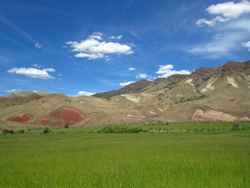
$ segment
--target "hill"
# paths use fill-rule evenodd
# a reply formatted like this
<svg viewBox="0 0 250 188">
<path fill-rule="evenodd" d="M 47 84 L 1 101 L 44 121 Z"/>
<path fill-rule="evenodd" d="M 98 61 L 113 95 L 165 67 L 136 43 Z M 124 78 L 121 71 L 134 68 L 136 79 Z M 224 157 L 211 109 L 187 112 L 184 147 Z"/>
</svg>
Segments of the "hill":
<svg viewBox="0 0 250 188">
<path fill-rule="evenodd" d="M 44 126 L 60 127 L 71 126 L 75 126 L 79 127 L 100 124 L 147 121 L 250 121 L 250 61 L 244 62 L 235 62 L 231 61 L 218 68 L 202 68 L 195 71 L 189 75 L 174 75 L 167 78 L 162 78 L 152 81 L 142 80 L 115 91 L 100 93 L 90 97 L 84 96 L 74 97 L 70 97 L 60 94 L 47 94 L 27 92 L 25 93 L 15 93 L 8 96 L 0 97 L 0 120 L 3 124 L 11 127 L 24 126 L 28 125 L 37 127 Z"/>
</svg>

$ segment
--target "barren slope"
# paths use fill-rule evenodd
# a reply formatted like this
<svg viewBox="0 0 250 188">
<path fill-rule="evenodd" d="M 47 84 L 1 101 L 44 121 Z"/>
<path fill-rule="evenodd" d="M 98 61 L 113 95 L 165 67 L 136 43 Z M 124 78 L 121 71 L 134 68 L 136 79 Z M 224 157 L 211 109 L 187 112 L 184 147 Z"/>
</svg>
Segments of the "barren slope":
<svg viewBox="0 0 250 188">
<path fill-rule="evenodd" d="M 168 78 L 164 78 L 153 81 L 141 81 L 125 87 L 119 90 L 95 95 L 94 97 L 70 97 L 59 94 L 21 93 L 16 93 L 9 96 L 0 97 L 0 120 L 4 125 L 16 127 L 29 125 L 38 127 L 43 126 L 63 127 L 66 126 L 86 126 L 100 124 L 158 120 L 171 121 L 235 121 L 239 120 L 250 121 L 250 62 L 241 63 L 235 62 L 230 62 L 221 67 L 210 69 L 200 69 L 189 75 L 175 75 Z"/>
</svg>

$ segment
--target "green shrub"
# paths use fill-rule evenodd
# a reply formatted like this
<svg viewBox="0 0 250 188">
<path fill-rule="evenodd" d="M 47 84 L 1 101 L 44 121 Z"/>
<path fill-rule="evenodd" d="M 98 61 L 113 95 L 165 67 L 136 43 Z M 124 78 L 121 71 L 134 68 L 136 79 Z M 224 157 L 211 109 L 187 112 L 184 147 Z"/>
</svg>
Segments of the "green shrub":
<svg viewBox="0 0 250 188">
<path fill-rule="evenodd" d="M 49 134 L 51 131 L 51 129 L 47 127 L 45 129 L 44 127 L 43 134 Z"/>
<path fill-rule="evenodd" d="M 232 130 L 231 128 L 232 131 L 236 131 L 240 130 L 240 123 L 238 122 L 234 122 L 232 126 Z"/>
<path fill-rule="evenodd" d="M 113 129 L 110 127 L 105 127 L 101 129 L 97 132 L 100 133 L 113 133 Z"/>
<path fill-rule="evenodd" d="M 65 124 L 64 127 L 66 129 L 70 128 L 69 127 L 69 124 Z"/>
<path fill-rule="evenodd" d="M 9 134 L 14 134 L 15 133 L 14 130 L 8 129 L 2 129 L 2 134 L 6 135 Z"/>
<path fill-rule="evenodd" d="M 123 126 L 109 126 L 102 128 L 98 130 L 98 133 L 138 133 L 143 132 L 143 129 L 139 127 L 135 127 Z"/>
<path fill-rule="evenodd" d="M 25 130 L 23 129 L 21 129 L 17 131 L 17 133 L 22 134 L 26 133 L 25 132 Z"/>
</svg>

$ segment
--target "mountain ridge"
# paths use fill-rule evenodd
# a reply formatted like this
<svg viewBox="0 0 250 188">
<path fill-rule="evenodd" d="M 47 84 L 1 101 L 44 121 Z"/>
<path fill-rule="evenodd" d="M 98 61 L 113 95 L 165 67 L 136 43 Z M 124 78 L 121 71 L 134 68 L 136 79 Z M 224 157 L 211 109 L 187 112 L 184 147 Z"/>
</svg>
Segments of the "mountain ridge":
<svg viewBox="0 0 250 188">
<path fill-rule="evenodd" d="M 250 121 L 250 61 L 242 62 L 231 61 L 217 68 L 202 68 L 195 71 L 189 75 L 174 75 L 167 78 L 160 78 L 150 81 L 146 80 L 142 80 L 117 90 L 109 92 L 101 93 L 89 97 L 85 96 L 71 97 L 60 94 L 35 93 L 29 92 L 15 93 L 8 96 L 0 97 L 0 122 L 6 126 L 17 127 L 30 125 L 36 127 L 44 126 L 61 127 L 67 126 L 78 127 L 90 126 L 98 124 L 126 123 L 133 122 L 156 121 Z"/>
</svg>

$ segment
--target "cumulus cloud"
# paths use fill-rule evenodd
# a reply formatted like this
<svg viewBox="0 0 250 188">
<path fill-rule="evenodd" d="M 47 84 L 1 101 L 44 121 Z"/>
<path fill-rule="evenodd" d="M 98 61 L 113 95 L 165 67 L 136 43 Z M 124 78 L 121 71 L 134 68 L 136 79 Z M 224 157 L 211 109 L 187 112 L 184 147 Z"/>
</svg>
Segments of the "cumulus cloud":
<svg viewBox="0 0 250 188">
<path fill-rule="evenodd" d="M 99 59 L 107 57 L 111 55 L 129 55 L 134 53 L 132 47 L 127 44 L 123 44 L 118 42 L 105 41 L 102 33 L 93 33 L 93 34 L 89 36 L 85 39 L 81 41 L 70 41 L 66 43 L 72 50 L 75 54 L 76 59 L 77 58 L 85 58 L 89 60 L 92 60 Z"/>
<path fill-rule="evenodd" d="M 216 17 L 210 20 L 206 19 L 202 19 L 198 20 L 196 24 L 199 26 L 207 26 L 212 27 L 211 30 L 213 35 L 211 37 L 207 42 L 201 43 L 193 46 L 186 51 L 194 55 L 201 56 L 207 58 L 219 58 L 231 55 L 241 50 L 245 45 L 241 46 L 244 42 L 249 40 L 250 36 L 250 18 L 248 13 L 250 13 L 250 2 L 246 0 L 242 1 L 236 3 L 232 2 L 221 3 L 209 6 L 206 11 L 211 15 Z"/>
<path fill-rule="evenodd" d="M 87 91 L 80 91 L 76 94 L 79 96 L 91 96 L 95 94 L 95 93 Z"/>
<path fill-rule="evenodd" d="M 247 0 L 242 0 L 242 1 L 234 3 L 233 1 L 215 4 L 214 4 L 208 7 L 206 11 L 208 12 L 208 14 L 215 16 L 214 18 L 210 19 L 203 18 L 198 20 L 196 23 L 199 26 L 205 26 L 214 27 L 216 24 L 221 23 L 227 22 L 234 19 L 238 18 L 243 15 L 246 14 L 250 13 L 250 2 Z"/>
<path fill-rule="evenodd" d="M 248 13 L 250 13 L 250 2 L 247 0 L 243 0 L 239 2 L 233 2 L 233 1 L 216 4 L 212 5 L 207 8 L 208 13 L 212 14 L 213 15 L 221 15 L 225 17 L 226 18 L 237 18 L 242 15 Z"/>
<path fill-rule="evenodd" d="M 55 69 L 51 68 L 44 68 L 46 69 L 39 68 L 29 67 L 27 68 L 13 68 L 8 70 L 8 73 L 18 75 L 20 75 L 32 78 L 40 79 L 44 79 L 44 80 L 48 79 L 52 79 L 55 78 L 51 75 L 49 74 L 55 72 Z"/>
<path fill-rule="evenodd" d="M 134 71 L 137 70 L 133 67 L 131 67 L 127 70 L 132 71 Z"/>
<path fill-rule="evenodd" d="M 120 86 L 124 87 L 129 85 L 135 82 L 133 81 L 125 81 L 127 82 L 122 82 L 121 81 Z"/>
<path fill-rule="evenodd" d="M 191 72 L 187 70 L 174 70 L 174 66 L 170 64 L 166 64 L 168 65 L 160 65 L 160 66 L 157 72 L 155 73 L 158 74 L 158 78 L 166 78 L 173 75 L 179 74 L 186 75 L 191 74 Z"/>
<path fill-rule="evenodd" d="M 250 50 L 250 41 L 243 43 L 243 47 L 247 48 L 249 52 Z"/>
</svg>

